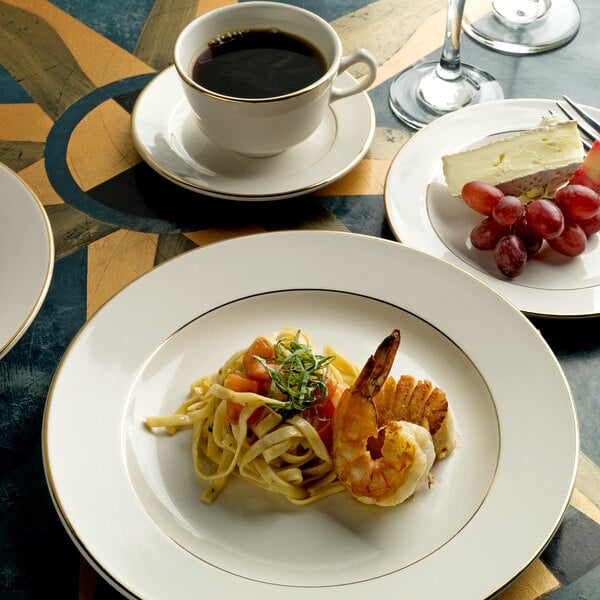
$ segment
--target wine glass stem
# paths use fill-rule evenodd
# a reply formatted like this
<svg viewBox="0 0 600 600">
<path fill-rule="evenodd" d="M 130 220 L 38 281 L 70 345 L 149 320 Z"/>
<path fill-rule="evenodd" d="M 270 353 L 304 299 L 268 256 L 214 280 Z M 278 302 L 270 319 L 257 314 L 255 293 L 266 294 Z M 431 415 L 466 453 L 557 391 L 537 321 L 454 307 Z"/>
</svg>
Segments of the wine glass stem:
<svg viewBox="0 0 600 600">
<path fill-rule="evenodd" d="M 460 56 L 460 39 L 465 0 L 448 0 L 447 7 L 446 29 L 443 47 L 437 71 L 438 76 L 446 80 L 455 80 L 462 77 L 462 70 Z"/>
<path fill-rule="evenodd" d="M 446 17 L 446 28 L 440 59 L 422 61 L 404 70 L 394 78 L 390 86 L 389 103 L 393 113 L 410 126 L 416 128 L 422 127 L 438 117 L 474 103 L 503 99 L 503 94 L 500 85 L 490 74 L 470 64 L 461 63 L 460 52 L 463 13 L 465 8 L 465 0 L 447 0 Z"/>
</svg>

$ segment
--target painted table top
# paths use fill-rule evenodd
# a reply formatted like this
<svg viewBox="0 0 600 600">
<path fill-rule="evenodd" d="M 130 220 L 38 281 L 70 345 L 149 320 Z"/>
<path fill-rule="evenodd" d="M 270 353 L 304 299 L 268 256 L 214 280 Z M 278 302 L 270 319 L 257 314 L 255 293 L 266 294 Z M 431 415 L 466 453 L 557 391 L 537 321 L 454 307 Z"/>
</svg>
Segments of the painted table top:
<svg viewBox="0 0 600 600">
<path fill-rule="evenodd" d="M 0 364 L 0 598 L 20 600 L 48 597 L 106 600 L 122 598 L 80 555 L 60 523 L 47 490 L 41 456 L 42 415 L 52 376 L 68 344 L 91 316 L 126 285 L 163 262 L 190 249 L 230 237 L 284 229 L 338 230 L 394 239 L 385 214 L 383 196 L 386 175 L 394 156 L 414 132 L 399 123 L 386 102 L 390 81 L 396 73 L 423 57 L 437 57 L 443 33 L 446 3 L 441 0 L 344 0 L 292 2 L 318 13 L 334 25 L 346 47 L 365 46 L 377 57 L 379 74 L 368 93 L 375 109 L 376 129 L 370 149 L 357 166 L 341 179 L 297 201 L 242 203 L 200 196 L 160 177 L 136 153 L 130 130 L 131 112 L 138 94 L 156 75 L 171 64 L 172 47 L 179 30 L 197 14 L 229 2 L 222 0 L 103 0 L 0 0 L 0 161 L 17 173 L 43 203 L 51 223 L 55 244 L 54 274 L 46 300 L 30 328 Z M 571 387 L 580 420 L 581 454 L 574 494 L 562 524 L 544 552 L 520 578 L 499 596 L 504 600 L 599 598 L 600 590 L 600 317 L 570 320 L 531 318 L 560 361 Z M 600 6 L 593 0 L 579 1 L 583 24 L 574 40 L 560 49 L 535 56 L 514 56 L 491 52 L 463 36 L 462 59 L 492 72 L 502 84 L 506 98 L 561 98 L 564 93 L 585 104 L 600 106 L 600 40 L 597 34 Z"/>
</svg>

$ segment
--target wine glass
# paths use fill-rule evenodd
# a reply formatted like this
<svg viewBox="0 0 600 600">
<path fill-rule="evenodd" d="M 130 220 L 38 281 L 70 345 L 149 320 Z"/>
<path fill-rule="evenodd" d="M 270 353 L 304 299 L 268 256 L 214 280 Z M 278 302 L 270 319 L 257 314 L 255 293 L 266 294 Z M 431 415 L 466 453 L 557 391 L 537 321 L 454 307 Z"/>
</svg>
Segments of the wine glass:
<svg viewBox="0 0 600 600">
<path fill-rule="evenodd" d="M 530 54 L 542 52 L 562 46 L 571 40 L 578 32 L 581 19 L 579 9 L 573 0 L 472 0 L 464 13 L 463 26 L 465 33 L 478 43 L 500 52 L 511 54 Z"/>
<path fill-rule="evenodd" d="M 416 64 L 396 75 L 391 84 L 389 95 L 389 103 L 392 110 L 397 117 L 414 129 L 418 129 L 440 116 L 468 105 L 503 98 L 501 85 L 488 73 L 476 67 L 461 63 L 460 50 L 461 23 L 466 0 L 448 0 L 445 37 L 440 59 Z"/>
</svg>

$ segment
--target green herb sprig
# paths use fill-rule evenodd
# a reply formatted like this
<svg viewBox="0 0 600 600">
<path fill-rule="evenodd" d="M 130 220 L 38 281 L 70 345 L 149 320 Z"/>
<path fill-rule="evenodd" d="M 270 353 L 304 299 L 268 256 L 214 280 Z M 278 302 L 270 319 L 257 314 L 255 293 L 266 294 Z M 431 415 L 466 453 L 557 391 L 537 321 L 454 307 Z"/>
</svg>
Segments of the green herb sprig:
<svg viewBox="0 0 600 600">
<path fill-rule="evenodd" d="M 273 398 L 284 400 L 284 404 L 273 409 L 288 418 L 302 411 L 327 398 L 328 394 L 325 378 L 325 367 L 334 360 L 335 356 L 327 356 L 316 354 L 304 343 L 300 341 L 301 331 L 297 330 L 294 339 L 287 337 L 280 339 L 274 346 L 274 358 L 270 359 L 254 356 L 266 369 L 271 380 L 269 396 Z"/>
</svg>

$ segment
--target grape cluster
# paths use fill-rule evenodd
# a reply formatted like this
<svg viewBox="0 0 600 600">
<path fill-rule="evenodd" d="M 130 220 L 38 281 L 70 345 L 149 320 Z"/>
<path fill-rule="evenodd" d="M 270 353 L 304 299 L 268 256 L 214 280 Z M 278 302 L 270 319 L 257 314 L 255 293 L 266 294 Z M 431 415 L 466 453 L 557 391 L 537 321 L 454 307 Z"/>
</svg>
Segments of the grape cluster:
<svg viewBox="0 0 600 600">
<path fill-rule="evenodd" d="M 554 199 L 538 198 L 526 203 L 514 196 L 506 195 L 497 188 L 480 181 L 473 181 L 464 185 L 461 192 L 462 199 L 472 209 L 486 217 L 470 231 L 470 239 L 473 246 L 480 250 L 493 250 L 497 267 L 507 277 L 515 277 L 523 271 L 529 257 L 540 251 L 545 241 L 550 247 L 561 254 L 571 257 L 579 255 L 586 249 L 588 237 L 600 231 L 600 195 L 590 188 L 577 184 L 568 184 L 557 191 Z"/>
</svg>

